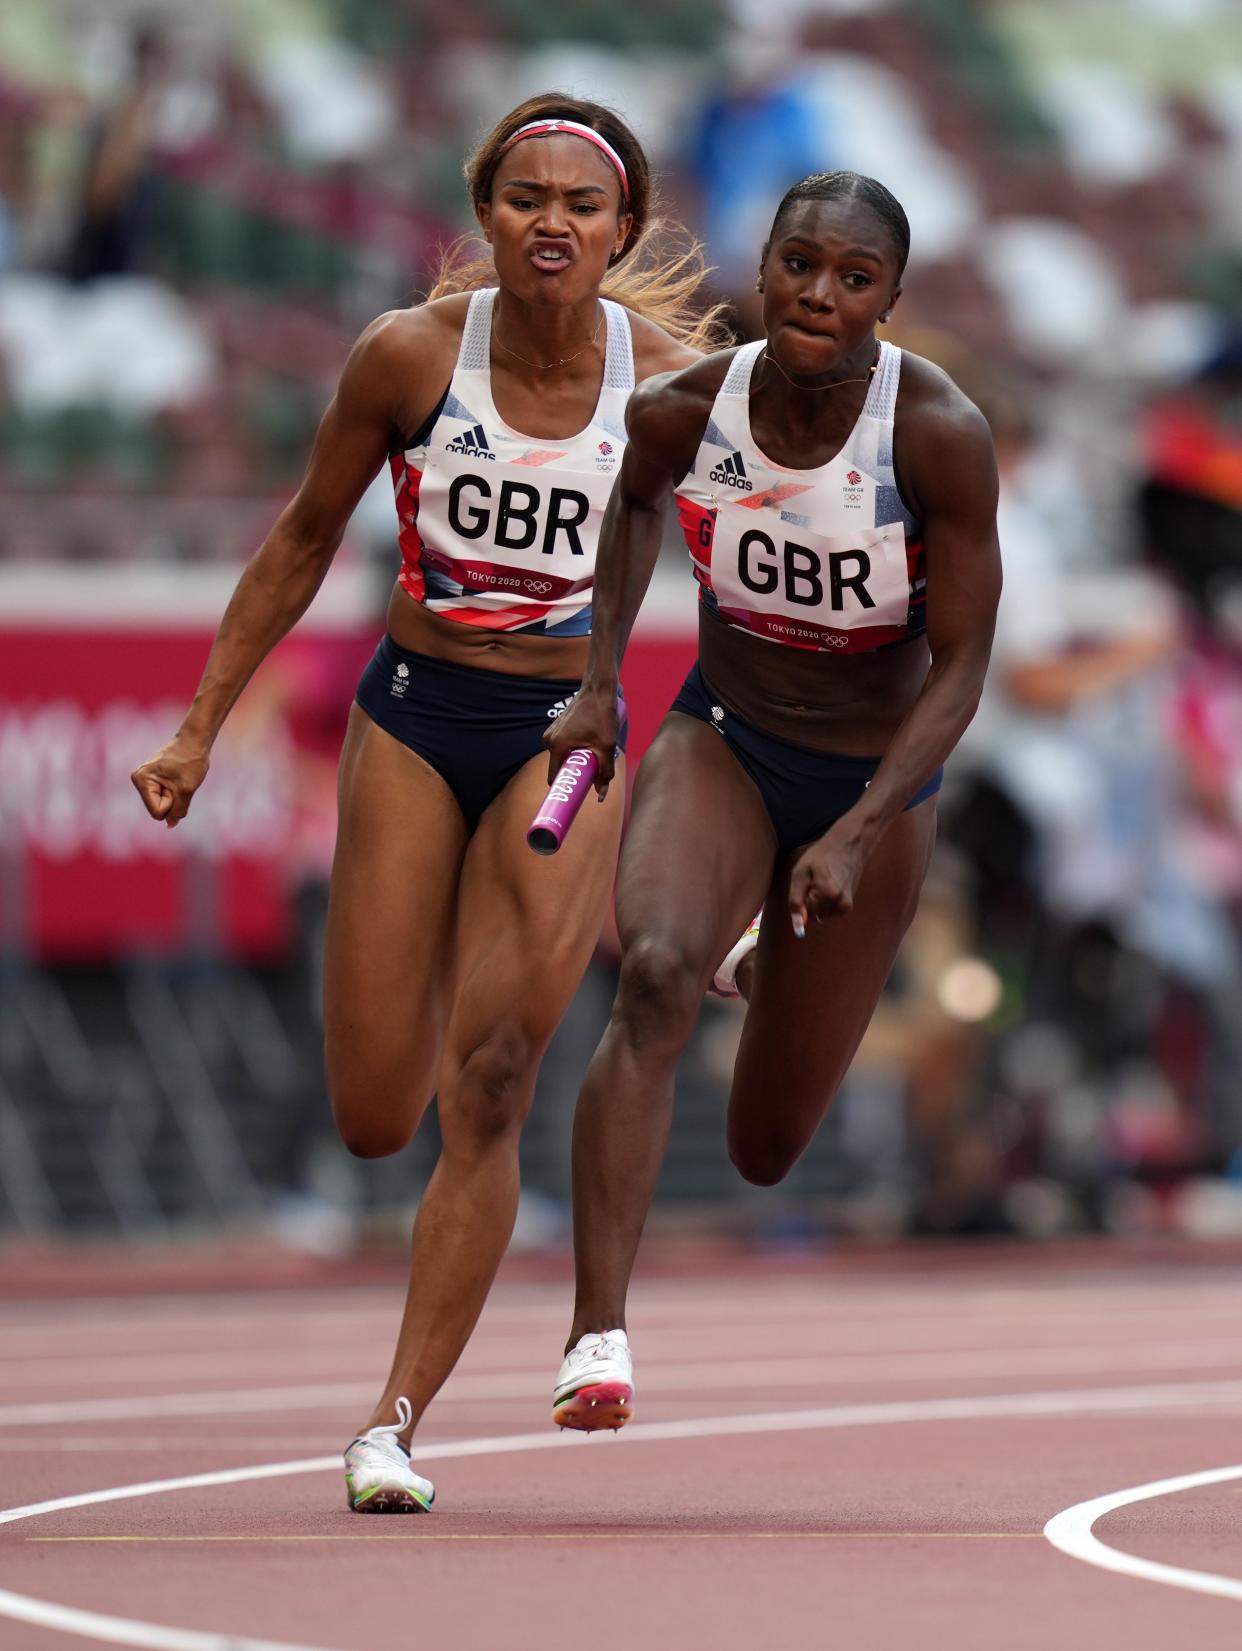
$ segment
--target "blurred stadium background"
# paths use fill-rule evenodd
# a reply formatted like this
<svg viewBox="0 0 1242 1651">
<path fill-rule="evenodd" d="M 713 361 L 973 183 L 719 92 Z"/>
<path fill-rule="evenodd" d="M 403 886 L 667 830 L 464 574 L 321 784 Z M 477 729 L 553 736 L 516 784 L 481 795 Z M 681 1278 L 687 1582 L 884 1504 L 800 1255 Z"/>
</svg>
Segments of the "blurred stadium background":
<svg viewBox="0 0 1242 1651">
<path fill-rule="evenodd" d="M 293 487 L 350 340 L 373 315 L 424 291 L 439 248 L 468 224 L 460 161 L 481 132 L 520 96 L 553 86 L 610 101 L 634 123 L 662 176 L 666 208 L 701 235 L 742 334 L 751 332 L 756 255 L 779 193 L 804 172 L 845 165 L 881 177 L 909 210 L 915 250 L 890 337 L 939 360 L 988 413 L 1003 463 L 1006 590 L 989 695 L 945 786 L 941 843 L 918 920 L 840 1106 L 786 1187 L 762 1194 L 740 1183 L 723 1153 L 722 1113 L 739 1012 L 712 1000 L 684 1064 L 657 1226 L 791 1246 L 944 1234 L 1242 1237 L 1242 8 L 1231 0 L 501 0 L 42 0 L 0 14 L 0 1222 L 11 1256 L 69 1242 L 245 1234 L 310 1255 L 349 1256 L 400 1236 L 436 1153 L 434 1116 L 402 1156 L 355 1163 L 334 1141 L 320 1073 L 317 960 L 332 839 L 334 763 L 355 678 L 374 643 L 395 562 L 394 510 L 384 476 L 361 506 L 324 592 L 239 705 L 187 827 L 171 835 L 150 825 L 128 783 L 128 771 L 176 728 L 236 573 Z M 567 1237 L 568 1129 L 578 1081 L 607 1014 L 615 964 L 605 943 L 547 1060 L 527 1138 L 518 1248 L 562 1250 Z M 693 651 L 692 583 L 671 541 L 625 673 L 641 748 Z"/>
</svg>

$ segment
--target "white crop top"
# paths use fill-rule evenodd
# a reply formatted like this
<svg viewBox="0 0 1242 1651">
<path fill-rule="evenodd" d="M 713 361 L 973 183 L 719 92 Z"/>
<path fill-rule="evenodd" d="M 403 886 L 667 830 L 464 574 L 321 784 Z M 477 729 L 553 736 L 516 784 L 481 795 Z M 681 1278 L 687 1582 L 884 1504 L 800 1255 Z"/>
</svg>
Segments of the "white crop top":
<svg viewBox="0 0 1242 1651">
<path fill-rule="evenodd" d="M 899 496 L 893 466 L 893 425 L 902 351 L 884 341 L 861 414 L 840 452 L 823 466 L 807 470 L 779 466 L 759 452 L 751 432 L 749 401 L 751 375 L 766 343 L 762 340 L 739 348 L 714 403 L 694 464 L 677 491 L 680 519 L 704 606 L 732 625 L 786 646 L 840 653 L 870 651 L 925 632 L 926 578 L 921 526 Z"/>
<path fill-rule="evenodd" d="M 625 446 L 624 410 L 635 381 L 629 317 L 623 307 L 604 299 L 607 339 L 603 380 L 595 411 L 585 429 L 566 439 L 526 437 L 506 426 L 496 411 L 491 392 L 490 349 L 494 288 L 472 294 L 453 377 L 443 402 L 407 451 L 391 457 L 402 559 L 399 582 L 409 595 L 440 616 L 486 629 L 568 635 L 589 633 L 594 570 L 601 522 Z"/>
</svg>

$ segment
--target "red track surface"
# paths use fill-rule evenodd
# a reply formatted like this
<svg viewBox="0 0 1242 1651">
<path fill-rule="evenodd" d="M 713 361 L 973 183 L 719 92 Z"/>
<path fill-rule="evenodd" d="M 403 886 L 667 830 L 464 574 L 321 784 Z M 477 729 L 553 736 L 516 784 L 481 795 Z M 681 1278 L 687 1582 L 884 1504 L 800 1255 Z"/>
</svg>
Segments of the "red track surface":
<svg viewBox="0 0 1242 1651">
<path fill-rule="evenodd" d="M 418 1435 L 423 1446 L 531 1434 L 504 1452 L 428 1460 L 439 1498 L 431 1517 L 365 1518 L 347 1512 L 339 1469 L 147 1495 L 0 1523 L 0 1590 L 163 1628 L 111 1642 L 176 1646 L 175 1630 L 200 1630 L 203 1651 L 242 1651 L 255 1639 L 340 1651 L 396 1645 L 451 1651 L 530 1651 L 579 1641 L 597 1651 L 727 1651 L 785 1642 L 871 1651 L 1167 1651 L 1216 1651 L 1242 1642 L 1242 1603 L 1106 1572 L 1057 1553 L 1041 1535 L 1045 1521 L 1068 1505 L 1126 1487 L 1242 1461 L 1242 1326 L 1235 1269 L 963 1264 L 941 1271 L 916 1252 L 908 1266 L 755 1267 L 642 1283 L 631 1306 L 638 1398 L 635 1422 L 618 1438 L 553 1437 L 547 1403 L 570 1298 L 565 1281 L 502 1283 L 461 1366 Z M 0 1502 L 5 1508 L 145 1481 L 336 1455 L 358 1424 L 385 1372 L 400 1302 L 397 1284 L 0 1304 Z M 1242 1480 L 1121 1508 L 1095 1531 L 1110 1546 L 1174 1565 L 1242 1579 Z M 3 1651 L 50 1651 L 89 1640 L 0 1615 Z M 674 1423 L 716 1421 L 736 1432 L 677 1438 Z"/>
</svg>

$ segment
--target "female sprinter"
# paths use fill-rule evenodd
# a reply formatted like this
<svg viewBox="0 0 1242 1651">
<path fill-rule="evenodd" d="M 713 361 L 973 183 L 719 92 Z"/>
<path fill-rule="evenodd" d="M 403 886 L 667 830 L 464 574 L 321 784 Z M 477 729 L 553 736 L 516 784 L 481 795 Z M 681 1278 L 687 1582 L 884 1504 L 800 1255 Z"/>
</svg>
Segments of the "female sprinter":
<svg viewBox="0 0 1242 1651">
<path fill-rule="evenodd" d="M 584 688 L 548 738 L 553 768 L 574 746 L 595 748 L 605 784 L 611 769 L 619 661 L 657 554 L 663 508 L 674 491 L 701 594 L 699 658 L 643 762 L 618 878 L 617 919 L 623 951 L 618 998 L 579 1101 L 573 1138 L 577 1311 L 554 1396 L 554 1420 L 587 1432 L 628 1419 L 634 1388 L 624 1318 L 628 1279 L 669 1130 L 675 1065 L 721 957 L 761 902 L 767 901 L 728 1110 L 728 1149 L 741 1174 L 759 1185 L 779 1182 L 810 1142 L 849 1067 L 914 911 L 932 850 L 941 766 L 972 718 L 986 669 L 1000 584 L 994 458 L 985 420 L 938 368 L 875 338 L 898 298 L 910 240 L 905 212 L 883 185 L 849 172 L 809 176 L 782 199 L 760 266 L 766 340 L 712 356 L 644 385 L 630 401 L 627 457 L 609 508 L 597 566 L 593 634 Z"/>
<path fill-rule="evenodd" d="M 621 790 L 587 812 L 555 859 L 531 855 L 524 832 L 546 790 L 542 734 L 579 686 L 588 653 L 593 565 L 602 516 L 624 445 L 624 406 L 635 382 L 697 359 L 684 307 L 701 274 L 697 255 L 635 269 L 651 206 L 648 164 L 634 134 L 608 109 L 557 95 L 541 95 L 506 115 L 466 165 L 472 201 L 493 261 L 442 281 L 426 305 L 382 316 L 360 336 L 321 425 L 303 485 L 245 571 L 224 616 L 196 697 L 176 737 L 133 775 L 149 813 L 173 826 L 184 817 L 224 719 L 256 667 L 311 603 L 359 498 L 386 459 L 395 475 L 402 565 L 387 613 L 388 632 L 360 683 L 340 764 L 338 836 L 330 896 L 325 969 L 326 1065 L 334 1115 L 345 1144 L 364 1158 L 394 1153 L 408 1142 L 435 1092 L 443 1151 L 417 1213 L 408 1298 L 389 1381 L 345 1459 L 350 1507 L 360 1511 L 418 1511 L 431 1506 L 433 1487 L 410 1468 L 408 1441 L 426 1406 L 453 1368 L 475 1323 L 512 1230 L 518 1195 L 518 1140 L 544 1050 L 591 958 L 611 891 L 622 813 Z"/>
</svg>

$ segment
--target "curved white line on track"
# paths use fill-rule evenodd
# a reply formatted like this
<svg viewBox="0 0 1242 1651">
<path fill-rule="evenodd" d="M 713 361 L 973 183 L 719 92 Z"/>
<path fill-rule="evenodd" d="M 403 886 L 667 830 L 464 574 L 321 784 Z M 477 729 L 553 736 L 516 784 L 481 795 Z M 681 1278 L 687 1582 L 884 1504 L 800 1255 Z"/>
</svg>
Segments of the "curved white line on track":
<svg viewBox="0 0 1242 1651">
<path fill-rule="evenodd" d="M 1127 1505 L 1242 1478 L 1242 1464 L 1153 1482 L 1098 1497 L 1067 1508 L 1048 1521 L 1043 1534 L 1057 1550 L 1089 1564 L 1129 1576 L 1242 1602 L 1242 1579 L 1167 1565 L 1110 1547 L 1094 1535 L 1093 1526 L 1104 1515 Z"/>
<path fill-rule="evenodd" d="M 647 1442 L 936 1421 L 960 1421 L 1134 1411 L 1234 1401 L 1242 1397 L 1242 1381 L 1057 1391 L 830 1407 L 821 1409 L 747 1414 L 631 1426 L 625 1431 L 628 1442 Z M 0 1589 L 0 1615 L 42 1627 L 151 1651 L 326 1651 L 316 1647 L 163 1626 L 70 1607 Z M 0 1525 L 72 1509 L 172 1492 L 342 1469 L 339 1454 L 139 1483 L 62 1497 L 0 1511 Z M 434 1443 L 418 1449 L 418 1462 L 576 1447 L 580 1442 L 548 1430 L 538 1432 Z"/>
</svg>

